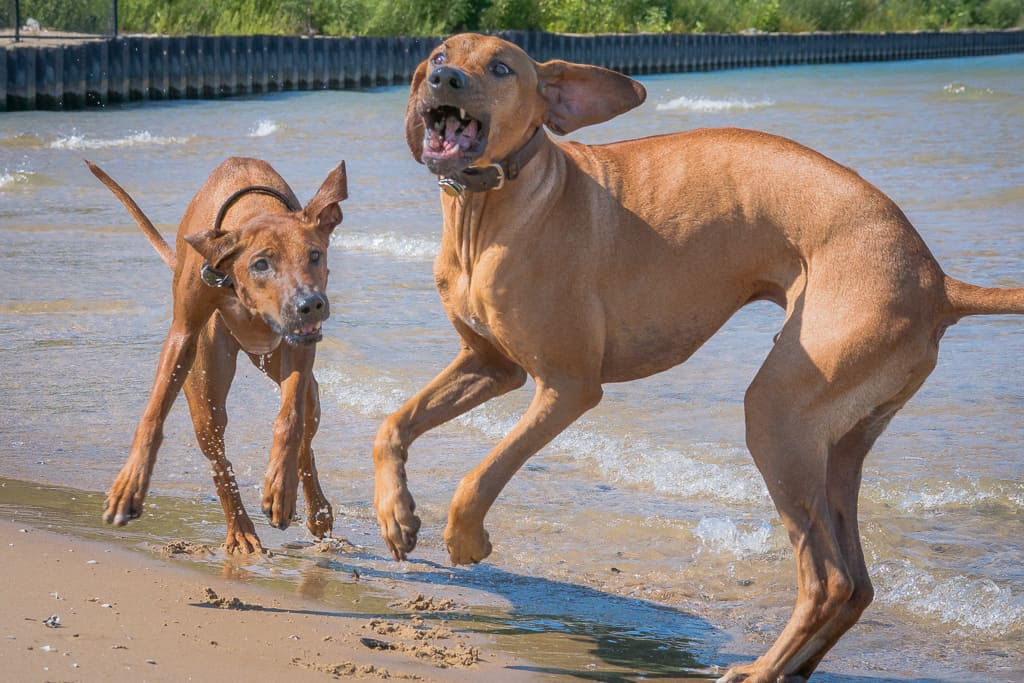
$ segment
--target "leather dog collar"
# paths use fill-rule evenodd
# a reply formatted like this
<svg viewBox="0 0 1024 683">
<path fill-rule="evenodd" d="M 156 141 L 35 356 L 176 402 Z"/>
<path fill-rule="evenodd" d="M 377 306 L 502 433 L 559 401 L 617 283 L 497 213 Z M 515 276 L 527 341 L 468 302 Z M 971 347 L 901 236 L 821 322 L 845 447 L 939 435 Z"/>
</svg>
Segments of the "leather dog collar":
<svg viewBox="0 0 1024 683">
<path fill-rule="evenodd" d="M 251 193 L 268 195 L 276 198 L 287 208 L 291 211 L 298 211 L 302 207 L 297 205 L 287 196 L 279 190 L 269 186 L 258 185 L 244 187 L 231 194 L 219 208 L 213 228 L 214 232 L 220 232 L 223 220 L 228 210 L 243 196 Z M 206 285 L 218 288 L 234 288 L 234 282 L 229 275 L 212 267 L 208 262 L 204 262 L 200 270 L 200 277 Z"/>
<path fill-rule="evenodd" d="M 448 194 L 459 197 L 465 189 L 472 192 L 482 192 L 501 188 L 506 181 L 516 179 L 522 169 L 536 154 L 545 138 L 543 127 L 539 127 L 526 144 L 501 162 L 482 167 L 471 166 L 446 177 L 439 178 L 438 184 Z"/>
</svg>

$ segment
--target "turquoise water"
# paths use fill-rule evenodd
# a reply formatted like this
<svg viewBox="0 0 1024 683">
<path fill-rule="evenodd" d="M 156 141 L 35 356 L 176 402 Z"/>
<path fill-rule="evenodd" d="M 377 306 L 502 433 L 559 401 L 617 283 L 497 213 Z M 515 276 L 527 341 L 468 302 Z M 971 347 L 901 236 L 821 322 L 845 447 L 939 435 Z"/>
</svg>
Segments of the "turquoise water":
<svg viewBox="0 0 1024 683">
<path fill-rule="evenodd" d="M 0 117 L 0 476 L 100 491 L 106 490 L 126 456 L 169 321 L 170 274 L 112 195 L 86 171 L 86 157 L 120 181 L 164 232 L 171 236 L 187 202 L 211 170 L 227 155 L 259 156 L 271 162 L 305 201 L 340 158 L 348 162 L 350 196 L 330 254 L 332 314 L 317 360 L 324 415 L 316 444 L 323 487 L 339 515 L 335 530 L 375 554 L 386 555 L 372 512 L 371 442 L 381 419 L 449 363 L 458 345 L 434 292 L 430 265 L 441 235 L 436 185 L 408 154 L 402 129 L 406 89 L 290 94 L 253 99 L 152 104 L 76 112 L 24 112 Z M 586 609 L 528 593 L 517 602 L 543 627 L 545 614 L 601 628 L 637 617 L 621 601 L 641 599 L 680 609 L 679 623 L 707 666 L 755 656 L 788 619 L 795 587 L 789 544 L 743 443 L 742 397 L 783 318 L 769 303 L 744 309 L 687 364 L 643 381 L 607 387 L 604 402 L 538 455 L 512 480 L 487 519 L 496 550 L 485 567 L 466 574 L 484 590 L 514 590 L 515 576 L 598 590 Z M 877 602 L 821 665 L 838 680 L 1024 680 L 1024 378 L 1024 319 L 995 317 L 964 321 L 944 337 L 939 367 L 879 441 L 866 465 L 860 518 Z M 576 132 L 572 138 L 593 143 L 710 125 L 744 126 L 787 135 L 853 168 L 900 203 L 949 274 L 978 283 L 1024 286 L 1024 55 L 987 58 L 765 69 L 644 77 L 649 99 L 642 107 L 604 125 Z M 416 559 L 444 564 L 441 540 L 447 504 L 457 482 L 517 420 L 532 393 L 527 386 L 421 438 L 412 448 L 408 475 L 424 524 Z M 240 371 L 230 403 L 229 453 L 251 512 L 256 515 L 277 398 L 273 387 L 252 368 Z M 206 462 L 196 446 L 183 401 L 173 411 L 152 485 L 153 494 L 202 503 L 215 500 Z M 216 505 L 212 514 L 189 522 L 187 529 L 215 543 L 224 531 Z M 257 519 L 262 538 L 271 548 L 304 536 L 300 526 L 279 533 Z M 128 527 L 135 533 L 170 533 L 145 516 Z M 701 615 L 711 630 L 689 631 L 687 615 Z"/>
</svg>

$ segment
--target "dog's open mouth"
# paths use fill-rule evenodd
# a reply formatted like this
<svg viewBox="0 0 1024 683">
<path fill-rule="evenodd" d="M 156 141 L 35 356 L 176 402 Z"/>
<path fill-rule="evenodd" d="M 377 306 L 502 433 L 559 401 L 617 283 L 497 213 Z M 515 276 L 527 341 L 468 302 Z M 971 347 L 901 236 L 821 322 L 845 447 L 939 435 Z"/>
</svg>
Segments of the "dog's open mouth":
<svg viewBox="0 0 1024 683">
<path fill-rule="evenodd" d="M 265 316 L 264 319 L 270 328 L 282 338 L 287 343 L 294 346 L 303 345 L 314 344 L 322 340 L 323 336 L 320 322 L 304 324 L 298 323 L 294 323 L 288 324 L 292 329 L 287 329 L 281 324 L 274 320 L 269 316 Z"/>
<path fill-rule="evenodd" d="M 286 342 L 292 345 L 297 345 L 312 344 L 321 341 L 323 336 L 320 323 L 296 327 L 283 335 Z"/>
<path fill-rule="evenodd" d="M 441 106 L 427 110 L 423 117 L 425 130 L 422 156 L 425 164 L 434 172 L 442 175 L 463 169 L 483 153 L 486 140 L 486 127 L 483 122 L 468 115 L 464 109 L 448 106 Z"/>
</svg>

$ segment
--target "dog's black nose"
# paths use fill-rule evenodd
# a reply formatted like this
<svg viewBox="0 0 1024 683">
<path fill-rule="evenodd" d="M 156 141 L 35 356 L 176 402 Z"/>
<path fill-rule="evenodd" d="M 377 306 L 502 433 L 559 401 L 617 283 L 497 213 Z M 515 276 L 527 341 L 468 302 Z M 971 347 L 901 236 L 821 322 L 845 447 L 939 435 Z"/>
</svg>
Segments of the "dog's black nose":
<svg viewBox="0 0 1024 683">
<path fill-rule="evenodd" d="M 295 303 L 297 313 L 302 320 L 323 320 L 327 318 L 329 313 L 329 306 L 328 301 L 325 296 L 317 292 L 311 292 L 299 296 Z"/>
<path fill-rule="evenodd" d="M 431 86 L 436 89 L 440 89 L 446 87 L 455 90 L 459 90 L 465 87 L 466 83 L 466 78 L 464 73 L 457 69 L 447 66 L 442 66 L 435 69 L 429 76 L 429 82 Z"/>
</svg>

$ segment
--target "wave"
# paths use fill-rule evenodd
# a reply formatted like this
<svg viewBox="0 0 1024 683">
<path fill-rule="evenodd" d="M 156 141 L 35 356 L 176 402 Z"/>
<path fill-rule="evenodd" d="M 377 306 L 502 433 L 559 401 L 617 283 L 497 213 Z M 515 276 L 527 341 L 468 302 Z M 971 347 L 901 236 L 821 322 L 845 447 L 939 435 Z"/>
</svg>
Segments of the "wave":
<svg viewBox="0 0 1024 683">
<path fill-rule="evenodd" d="M 11 189 L 22 186 L 27 186 L 32 184 L 33 178 L 36 174 L 28 171 L 12 171 L 4 170 L 0 175 L 0 190 Z"/>
<path fill-rule="evenodd" d="M 37 149 L 43 147 L 43 141 L 38 135 L 31 133 L 22 133 L 8 137 L 0 137 L 0 147 L 8 148 L 31 149 Z"/>
<path fill-rule="evenodd" d="M 980 87 L 974 86 L 960 82 L 951 82 L 944 85 L 942 89 L 942 97 L 954 97 L 959 99 L 970 100 L 1000 99 L 1007 96 L 1005 94 L 997 92 L 987 87 Z"/>
<path fill-rule="evenodd" d="M 887 488 L 883 486 L 873 487 L 868 494 L 874 499 L 907 513 L 949 511 L 959 509 L 971 510 L 980 506 L 995 507 L 1007 507 L 1017 510 L 1024 509 L 1024 483 L 992 481 L 969 480 L 958 482 L 916 482 L 911 486 L 898 489 Z"/>
<path fill-rule="evenodd" d="M 161 146 L 185 144 L 189 141 L 189 137 L 165 136 L 155 136 L 147 131 L 140 131 L 119 138 L 105 139 L 98 139 L 88 138 L 84 135 L 72 134 L 59 137 L 46 146 L 51 149 L 70 150 L 104 149 L 108 148 L 142 146 Z"/>
<path fill-rule="evenodd" d="M 371 235 L 344 232 L 334 234 L 331 244 L 347 251 L 380 254 L 391 256 L 406 260 L 427 261 L 432 261 L 439 248 L 439 243 L 433 240 L 420 238 L 403 236 L 392 233 L 383 233 Z"/>
<path fill-rule="evenodd" d="M 554 449 L 575 460 L 592 464 L 609 480 L 622 484 L 652 488 L 660 493 L 681 497 L 722 502 L 746 508 L 754 505 L 770 511 L 771 507 L 766 486 L 745 450 L 712 444 L 696 444 L 688 451 L 665 448 L 627 436 L 620 437 L 601 434 L 599 424 L 584 420 L 571 427 L 557 437 L 548 448 Z M 369 416 L 382 417 L 395 410 L 418 389 L 405 386 L 403 382 L 376 371 L 364 378 L 351 377 L 330 369 L 318 371 L 317 376 L 324 393 L 348 408 Z M 496 442 L 511 431 L 520 417 L 502 414 L 499 407 L 487 404 L 453 421 Z"/>
<path fill-rule="evenodd" d="M 773 100 L 765 99 L 758 100 L 736 99 L 717 99 L 683 96 L 666 102 L 658 103 L 656 107 L 657 111 L 674 111 L 678 110 L 705 113 L 712 113 L 732 111 L 742 111 L 769 107 L 775 104 Z"/>
<path fill-rule="evenodd" d="M 331 396 L 341 405 L 354 409 L 362 414 L 374 417 L 383 417 L 399 408 L 412 394 L 396 380 L 383 375 L 377 375 L 355 378 L 330 368 L 317 370 L 316 379 L 324 396 Z"/>
<path fill-rule="evenodd" d="M 270 120 L 260 120 L 249 130 L 248 137 L 264 137 L 269 136 L 277 132 L 280 128 L 279 124 Z"/>
<path fill-rule="evenodd" d="M 895 560 L 873 567 L 871 573 L 879 589 L 876 594 L 880 602 L 903 608 L 916 615 L 935 618 L 945 623 L 956 624 L 959 631 L 997 636 L 1003 636 L 1024 629 L 1024 593 L 1014 593 L 1009 587 L 1002 587 L 988 578 L 973 578 L 959 575 L 941 579 L 913 566 L 908 560 Z"/>
</svg>

